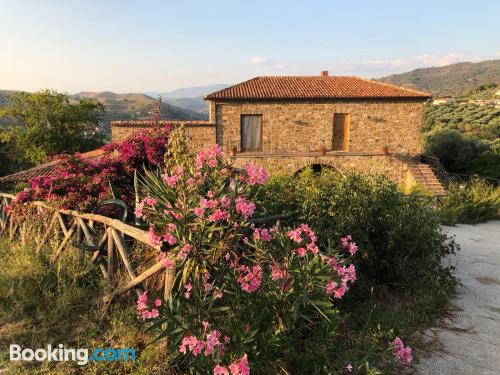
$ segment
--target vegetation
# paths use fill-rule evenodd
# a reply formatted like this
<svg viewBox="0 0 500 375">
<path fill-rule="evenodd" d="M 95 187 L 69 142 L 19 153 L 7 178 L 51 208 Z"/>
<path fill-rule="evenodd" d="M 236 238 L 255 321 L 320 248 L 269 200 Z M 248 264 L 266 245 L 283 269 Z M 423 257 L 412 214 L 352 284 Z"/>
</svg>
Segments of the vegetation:
<svg viewBox="0 0 500 375">
<path fill-rule="evenodd" d="M 476 178 L 466 182 L 460 182 L 456 181 L 449 184 L 448 189 L 448 195 L 444 200 L 440 208 L 440 214 L 444 223 L 450 225 L 458 223 L 468 223 L 473 224 L 493 219 L 498 219 L 498 215 L 500 208 L 500 186 L 494 187 L 482 179 Z"/>
<path fill-rule="evenodd" d="M 464 175 L 472 175 L 476 174 L 486 178 L 500 180 L 500 109 L 496 108 L 494 104 L 485 104 L 479 105 L 470 101 L 476 98 L 494 98 L 497 88 L 495 84 L 481 86 L 461 96 L 457 96 L 454 102 L 438 105 L 426 104 L 423 115 L 424 121 L 424 152 L 438 157 L 449 172 Z"/>
<path fill-rule="evenodd" d="M 68 96 L 54 91 L 46 90 L 32 94 L 17 92 L 12 96 L 8 106 L 1 109 L 0 116 L 10 120 L 10 127 L 0 133 L 0 141 L 9 143 L 14 160 L 22 163 L 27 162 L 35 164 L 46 162 L 51 157 L 58 154 L 90 151 L 102 145 L 103 135 L 97 128 L 103 106 L 94 100 L 83 100 L 75 104 L 71 103 Z"/>
<path fill-rule="evenodd" d="M 436 97 L 441 96 L 456 95 L 476 88 L 481 85 L 495 83 L 500 85 L 500 60 L 491 60 L 475 63 L 467 62 L 437 67 L 423 68 L 400 74 L 396 74 L 378 79 L 382 82 L 423 90 L 431 93 Z"/>
<path fill-rule="evenodd" d="M 446 304 L 455 284 L 450 269 L 441 265 L 441 259 L 457 247 L 440 232 L 437 218 L 425 203 L 414 197 L 406 198 L 386 178 L 358 175 L 340 176 L 327 171 L 318 176 L 307 170 L 296 180 L 284 177 L 276 177 L 265 183 L 268 177 L 263 169 L 248 165 L 242 175 L 235 175 L 217 148 L 200 152 L 194 160 L 187 156 L 181 137 L 172 136 L 161 176 L 149 172 L 143 177 L 142 200 L 134 214 L 149 223 L 151 239 L 162 247 L 159 256 L 168 265 L 175 258 L 177 269 L 172 302 L 162 302 L 159 286 L 148 285 L 148 292 L 141 295 L 136 304 L 138 316 L 149 328 L 149 333 L 141 333 L 139 321 L 129 322 L 131 310 L 115 304 L 109 319 L 97 327 L 93 325 L 95 304 L 74 307 L 85 320 L 80 323 L 79 346 L 87 347 L 104 346 L 123 335 L 137 341 L 125 345 L 140 348 L 139 363 L 113 364 L 113 369 L 151 371 L 163 365 L 163 370 L 177 373 L 215 371 L 219 374 L 234 373 L 281 373 L 342 374 L 350 369 L 359 374 L 396 373 L 411 360 L 411 350 L 394 337 L 398 335 L 408 338 L 417 325 L 432 321 Z M 34 319 L 43 319 L 45 307 L 58 302 L 32 296 L 34 288 L 25 280 L 33 276 L 64 299 L 56 277 L 46 278 L 37 272 L 25 273 L 19 268 L 12 267 L 4 283 L 10 285 L 4 289 L 14 299 L 37 306 L 30 310 L 16 309 L 17 319 L 27 319 L 28 310 Z M 288 211 L 296 213 L 278 226 L 252 225 L 249 220 L 255 214 L 267 216 Z M 68 290 L 84 285 L 93 293 L 92 269 L 87 269 L 77 283 L 68 285 Z M 143 348 L 151 334 L 169 337 L 168 344 L 161 340 L 156 344 L 163 348 L 160 355 L 154 345 Z M 124 320 L 131 327 L 127 335 L 121 329 L 113 335 L 108 325 L 120 326 Z M 8 338 L 20 334 L 26 327 L 16 329 L 12 325 Z M 36 343 L 43 340 L 39 332 L 33 332 Z M 41 263 L 49 274 L 55 266 Z M 14 322 L 13 318 L 7 313 L 2 321 Z M 142 357 L 150 358 L 151 352 L 159 356 L 151 361 Z M 92 365 L 84 370 L 98 371 Z M 15 260 L 5 258 L 6 265 Z M 104 331 L 105 340 L 99 339 Z"/>
<path fill-rule="evenodd" d="M 134 182 L 133 178 L 135 170 L 145 167 L 152 169 L 162 165 L 170 128 L 166 127 L 143 131 L 134 133 L 124 141 L 106 144 L 103 148 L 103 155 L 96 160 L 90 159 L 83 159 L 79 156 L 61 155 L 50 176 L 32 177 L 28 182 L 29 190 L 18 193 L 17 202 L 22 203 L 35 200 L 44 201 L 54 206 L 88 212 L 93 210 L 99 202 L 113 197 L 114 192 L 130 206 L 135 200 Z M 110 182 L 116 191 L 112 192 Z"/>
</svg>

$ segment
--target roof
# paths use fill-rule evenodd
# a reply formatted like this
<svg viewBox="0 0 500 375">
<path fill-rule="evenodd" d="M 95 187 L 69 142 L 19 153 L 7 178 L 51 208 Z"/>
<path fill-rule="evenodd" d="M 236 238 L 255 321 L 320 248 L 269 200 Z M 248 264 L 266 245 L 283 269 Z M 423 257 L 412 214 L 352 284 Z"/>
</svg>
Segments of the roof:
<svg viewBox="0 0 500 375">
<path fill-rule="evenodd" d="M 175 126 L 183 125 L 188 126 L 214 126 L 215 124 L 208 121 L 196 120 L 185 120 L 187 121 L 179 120 L 116 120 L 111 122 L 111 127 L 129 127 L 133 126 L 148 127 L 154 127 L 170 125 Z"/>
<path fill-rule="evenodd" d="M 204 99 L 211 100 L 275 100 L 292 99 L 296 100 L 303 99 L 413 99 L 426 100 L 432 96 L 427 93 L 352 76 L 334 76 L 322 75 L 320 76 L 279 76 L 257 77 L 207 95 Z"/>
<path fill-rule="evenodd" d="M 45 163 L 41 164 L 35 167 L 6 176 L 0 177 L 0 183 L 15 183 L 25 181 L 27 181 L 32 178 L 37 177 L 49 176 L 53 172 L 54 166 L 58 163 L 58 159 Z M 78 154 L 81 158 L 86 159 L 91 159 L 100 157 L 104 154 L 104 150 L 100 149 L 95 150 L 79 154 Z"/>
</svg>

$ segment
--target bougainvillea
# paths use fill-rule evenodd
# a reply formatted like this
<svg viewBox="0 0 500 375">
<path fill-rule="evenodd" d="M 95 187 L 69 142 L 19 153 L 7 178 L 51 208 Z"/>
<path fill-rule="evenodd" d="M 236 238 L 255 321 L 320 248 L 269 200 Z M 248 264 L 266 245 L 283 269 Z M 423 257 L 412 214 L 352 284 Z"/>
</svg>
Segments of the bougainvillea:
<svg viewBox="0 0 500 375">
<path fill-rule="evenodd" d="M 210 368 L 214 374 L 248 374 L 251 367 L 259 372 L 270 366 L 276 370 L 296 367 L 300 354 L 307 348 L 311 349 L 308 355 L 319 364 L 333 366 L 334 358 L 328 352 L 335 337 L 337 311 L 335 301 L 342 298 L 356 278 L 355 268 L 349 259 L 358 249 L 349 235 L 340 240 L 337 247 L 319 249 L 314 231 L 305 223 L 293 228 L 285 228 L 272 222 L 270 226 L 253 224 L 252 220 L 257 204 L 253 197 L 256 188 L 268 179 L 265 169 L 248 164 L 243 170 L 233 170 L 218 146 L 199 152 L 193 160 L 185 156 L 182 145 L 178 140 L 184 137 L 176 131 L 172 135 L 162 174 L 145 171 L 141 192 L 142 200 L 135 214 L 149 223 L 151 240 L 163 249 L 158 259 L 168 260 L 167 266 L 175 266 L 176 274 L 171 300 L 158 307 L 159 316 L 155 319 L 144 295 L 138 299 L 138 312 L 141 318 L 153 321 L 153 327 L 168 326 L 164 332 L 170 339 L 169 349 L 180 372 L 206 372 Z"/>
<path fill-rule="evenodd" d="M 78 155 L 61 155 L 57 157 L 57 162 L 49 176 L 36 177 L 29 180 L 30 190 L 17 194 L 17 202 L 21 203 L 36 200 L 44 201 L 61 208 L 74 209 L 84 211 L 92 210 L 101 200 L 111 198 L 109 181 L 111 181 L 123 200 L 131 204 L 134 198 L 133 174 L 135 169 L 140 169 L 144 167 L 153 168 L 162 166 L 170 129 L 165 127 L 152 130 L 134 133 L 124 141 L 107 144 L 102 148 L 103 154 L 99 158 L 85 159 Z"/>
</svg>

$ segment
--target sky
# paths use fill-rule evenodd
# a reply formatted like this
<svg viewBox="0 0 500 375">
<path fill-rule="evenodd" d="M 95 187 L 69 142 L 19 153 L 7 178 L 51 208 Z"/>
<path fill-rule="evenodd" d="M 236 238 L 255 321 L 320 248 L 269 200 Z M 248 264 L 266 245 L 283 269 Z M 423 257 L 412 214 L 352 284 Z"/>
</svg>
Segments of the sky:
<svg viewBox="0 0 500 375">
<path fill-rule="evenodd" d="M 500 1 L 494 0 L 385 0 L 263 1 L 213 0 L 143 1 L 121 0 L 0 0 L 0 89 L 35 91 L 48 88 L 71 93 L 82 91 L 146 92 L 157 91 L 163 92 L 182 87 L 201 86 L 218 83 L 235 83 L 261 75 L 311 75 L 327 69 L 332 75 L 359 75 L 369 78 L 407 71 L 418 67 L 439 66 L 462 61 L 477 61 L 500 58 Z"/>
</svg>

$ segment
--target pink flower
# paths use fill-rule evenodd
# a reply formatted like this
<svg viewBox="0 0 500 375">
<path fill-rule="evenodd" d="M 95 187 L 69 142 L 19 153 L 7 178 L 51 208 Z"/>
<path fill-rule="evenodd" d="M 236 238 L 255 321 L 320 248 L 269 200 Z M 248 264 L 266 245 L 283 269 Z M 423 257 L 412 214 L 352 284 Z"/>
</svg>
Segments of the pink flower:
<svg viewBox="0 0 500 375">
<path fill-rule="evenodd" d="M 161 176 L 170 188 L 171 186 L 171 188 L 175 187 L 179 179 L 179 177 L 180 176 L 176 175 L 169 176 L 165 174 Z"/>
<path fill-rule="evenodd" d="M 229 375 L 229 373 L 226 367 L 220 366 L 221 365 L 217 365 L 214 367 L 213 374 L 216 375 Z"/>
<path fill-rule="evenodd" d="M 297 253 L 300 257 L 304 257 L 305 256 L 307 252 L 305 248 L 301 247 L 297 249 Z"/>
<path fill-rule="evenodd" d="M 330 295 L 331 294 L 333 294 L 336 289 L 338 284 L 336 282 L 332 281 L 331 281 L 327 283 L 326 288 L 326 293 Z"/>
<path fill-rule="evenodd" d="M 213 293 L 213 295 L 215 299 L 219 299 L 223 297 L 223 292 L 219 291 L 221 290 L 216 289 Z"/>
<path fill-rule="evenodd" d="M 156 299 L 154 303 L 156 307 L 158 307 L 162 305 L 162 301 L 160 299 Z"/>
<path fill-rule="evenodd" d="M 249 185 L 262 184 L 263 184 L 268 180 L 269 176 L 268 174 L 263 167 L 256 167 L 252 164 L 247 164 L 245 168 L 247 176 L 247 181 Z"/>
<path fill-rule="evenodd" d="M 265 242 L 271 241 L 272 239 L 272 237 L 269 232 L 267 228 L 259 229 L 258 228 L 254 230 L 254 234 L 253 235 L 255 240 L 261 240 Z"/>
<path fill-rule="evenodd" d="M 150 241 L 153 246 L 157 246 L 160 245 L 161 241 L 161 236 L 158 235 L 155 231 L 153 227 L 150 227 L 149 232 L 149 237 Z"/>
<path fill-rule="evenodd" d="M 159 316 L 159 311 L 156 309 L 152 309 L 150 313 L 149 319 L 150 318 L 158 318 Z"/>
<path fill-rule="evenodd" d="M 163 263 L 166 268 L 172 268 L 174 265 L 174 261 L 170 259 L 165 259 L 164 258 Z"/>
<path fill-rule="evenodd" d="M 233 362 L 230 366 L 231 375 L 249 375 L 250 373 L 250 368 L 248 362 L 247 354 L 245 354 L 240 360 L 239 362 Z"/>
<path fill-rule="evenodd" d="M 401 366 L 405 366 L 409 365 L 412 361 L 413 360 L 412 353 L 412 349 L 409 347 L 405 347 L 403 341 L 398 337 L 396 337 L 390 344 L 394 347 L 393 352 L 393 354 L 398 361 L 399 361 Z"/>
<path fill-rule="evenodd" d="M 191 283 L 188 283 L 184 285 L 185 292 L 184 295 L 186 299 L 189 299 L 191 295 L 192 286 Z"/>
<path fill-rule="evenodd" d="M 209 292 L 212 288 L 213 287 L 212 284 L 207 282 L 207 283 L 204 284 L 204 288 L 205 292 Z"/>
<path fill-rule="evenodd" d="M 204 209 L 199 207 L 195 208 L 194 207 L 194 212 L 196 216 L 200 217 L 203 216 L 204 212 Z"/>
<path fill-rule="evenodd" d="M 352 373 L 352 364 L 348 363 L 345 367 L 345 371 L 350 373 L 351 371 Z"/>
<path fill-rule="evenodd" d="M 214 213 L 209 216 L 208 219 L 211 222 L 216 222 L 222 220 L 227 220 L 229 216 L 229 213 L 225 211 L 218 209 L 214 211 Z"/>
<path fill-rule="evenodd" d="M 238 269 L 239 277 L 238 275 L 237 282 L 241 284 L 241 288 L 248 293 L 251 293 L 255 291 L 260 287 L 262 280 L 262 270 L 261 266 L 255 265 L 251 270 L 249 266 L 241 265 Z"/>
<path fill-rule="evenodd" d="M 236 199 L 236 211 L 242 214 L 245 220 L 246 219 L 251 216 L 252 216 L 254 212 L 256 207 L 254 203 L 252 202 L 247 201 L 245 197 L 241 196 Z"/>
<path fill-rule="evenodd" d="M 157 203 L 156 199 L 148 197 L 144 198 L 144 203 L 149 206 L 155 206 Z"/>
</svg>

